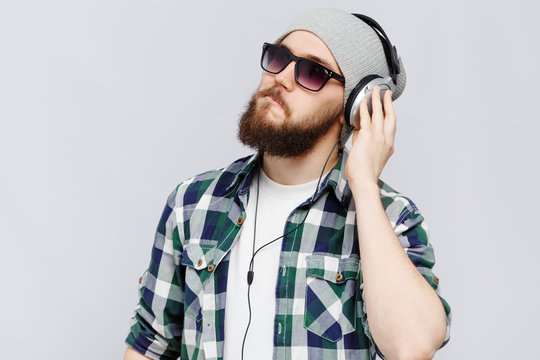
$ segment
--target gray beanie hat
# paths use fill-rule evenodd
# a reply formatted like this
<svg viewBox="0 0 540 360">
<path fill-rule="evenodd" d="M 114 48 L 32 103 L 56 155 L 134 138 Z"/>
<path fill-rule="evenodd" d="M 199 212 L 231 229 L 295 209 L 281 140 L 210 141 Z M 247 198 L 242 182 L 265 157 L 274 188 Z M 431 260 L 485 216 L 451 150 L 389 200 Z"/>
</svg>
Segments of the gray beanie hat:
<svg viewBox="0 0 540 360">
<path fill-rule="evenodd" d="M 284 33 L 275 42 L 280 43 L 291 31 L 302 30 L 310 31 L 321 39 L 329 48 L 345 78 L 345 87 L 343 105 L 344 110 L 349 95 L 363 77 L 374 74 L 384 77 L 389 76 L 390 72 L 381 41 L 373 28 L 357 17 L 345 11 L 336 9 L 315 9 L 301 15 L 292 22 Z M 406 82 L 406 73 L 400 56 L 399 59 L 400 72 L 397 77 L 396 91 L 392 95 L 392 101 L 396 100 L 404 90 Z M 343 148 L 348 139 L 348 136 L 340 142 L 340 148 Z M 344 124 L 342 131 L 342 135 L 349 129 L 350 125 Z"/>
</svg>

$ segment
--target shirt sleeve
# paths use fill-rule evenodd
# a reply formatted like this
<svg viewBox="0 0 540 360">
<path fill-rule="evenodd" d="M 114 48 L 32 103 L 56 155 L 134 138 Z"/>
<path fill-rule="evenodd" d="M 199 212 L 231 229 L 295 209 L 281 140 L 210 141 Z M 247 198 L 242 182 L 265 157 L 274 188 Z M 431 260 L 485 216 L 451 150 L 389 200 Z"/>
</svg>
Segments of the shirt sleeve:
<svg viewBox="0 0 540 360">
<path fill-rule="evenodd" d="M 134 310 L 134 315 L 130 320 L 130 331 L 125 340 L 126 344 L 142 354 L 152 359 L 179 359 L 181 351 L 181 337 L 183 325 L 183 287 L 181 283 L 182 278 L 178 272 L 179 266 L 180 243 L 175 211 L 175 202 L 178 186 L 169 196 L 157 228 L 152 249 L 150 265 L 139 281 L 139 300 Z"/>
<path fill-rule="evenodd" d="M 435 261 L 434 250 L 428 239 L 429 233 L 426 221 L 423 216 L 411 201 L 411 205 L 406 207 L 399 218 L 394 229 L 399 240 L 409 258 L 416 268 L 436 292 L 444 308 L 446 319 L 446 333 L 445 338 L 439 349 L 446 345 L 450 339 L 450 329 L 452 318 L 451 308 L 446 300 L 440 295 L 439 284 L 439 280 L 432 271 Z M 363 314 L 362 321 L 364 332 L 373 346 L 372 355 L 377 354 L 380 358 L 385 359 L 375 342 L 369 328 L 365 303 L 365 298 L 362 285 L 360 286 L 363 305 Z"/>
</svg>

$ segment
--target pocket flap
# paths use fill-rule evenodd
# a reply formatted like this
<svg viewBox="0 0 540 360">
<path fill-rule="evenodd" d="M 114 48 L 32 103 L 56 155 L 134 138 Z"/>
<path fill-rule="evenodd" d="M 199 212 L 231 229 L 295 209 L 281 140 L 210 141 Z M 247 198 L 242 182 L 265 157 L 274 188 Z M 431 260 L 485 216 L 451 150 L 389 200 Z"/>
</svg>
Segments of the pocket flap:
<svg viewBox="0 0 540 360">
<path fill-rule="evenodd" d="M 356 258 L 341 258 L 324 255 L 308 255 L 306 258 L 306 274 L 312 276 L 324 279 L 333 283 L 339 284 L 344 282 L 349 279 L 358 279 L 360 268 L 360 261 Z"/>
<path fill-rule="evenodd" d="M 205 268 L 210 264 L 213 263 L 214 257 L 214 250 L 218 242 L 216 240 L 215 243 L 188 243 L 184 245 L 181 262 L 182 265 L 188 266 L 192 267 L 197 270 L 201 270 Z"/>
</svg>

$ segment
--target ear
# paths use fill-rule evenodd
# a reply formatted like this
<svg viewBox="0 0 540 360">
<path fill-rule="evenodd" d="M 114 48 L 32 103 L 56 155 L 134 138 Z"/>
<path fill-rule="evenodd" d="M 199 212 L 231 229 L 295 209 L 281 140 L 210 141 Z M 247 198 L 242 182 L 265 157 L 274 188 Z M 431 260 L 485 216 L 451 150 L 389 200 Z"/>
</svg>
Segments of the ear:
<svg viewBox="0 0 540 360">
<path fill-rule="evenodd" d="M 339 119 L 340 124 L 343 126 L 344 124 L 344 114 L 342 114 Z"/>
</svg>

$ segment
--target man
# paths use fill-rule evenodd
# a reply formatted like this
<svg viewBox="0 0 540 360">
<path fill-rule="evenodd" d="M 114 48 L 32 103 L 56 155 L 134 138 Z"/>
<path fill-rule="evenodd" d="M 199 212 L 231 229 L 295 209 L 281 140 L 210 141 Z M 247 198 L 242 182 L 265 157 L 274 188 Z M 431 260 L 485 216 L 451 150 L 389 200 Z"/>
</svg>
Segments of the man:
<svg viewBox="0 0 540 360">
<path fill-rule="evenodd" d="M 387 90 L 381 100 L 378 87 L 373 90 L 371 116 L 365 100 L 360 103 L 360 128 L 354 131 L 350 153 L 343 147 L 351 128 L 345 123 L 343 107 L 354 84 L 346 83 L 366 75 L 362 71 L 379 69 L 383 77 L 389 72 L 381 42 L 374 30 L 357 17 L 339 10 L 318 9 L 299 16 L 275 44 L 265 44 L 261 64 L 264 70 L 260 83 L 239 123 L 239 140 L 258 151 L 255 155 L 237 160 L 225 168 L 203 173 L 179 184 L 169 196 L 157 230 L 149 268 L 140 279 L 140 297 L 126 342 L 128 346 L 125 359 L 346 359 L 373 359 L 376 354 L 385 359 L 429 359 L 450 340 L 451 309 L 438 292 L 438 280 L 431 270 L 435 262 L 433 250 L 427 239 L 427 224 L 414 203 L 378 178 L 392 152 L 397 119 L 391 104 L 404 89 L 405 75 L 402 64 L 395 94 Z M 359 58 L 367 59 L 358 67 L 345 63 Z M 321 65 L 325 66 L 324 79 L 314 77 Z M 358 37 L 364 40 L 356 47 Z"/>
</svg>

